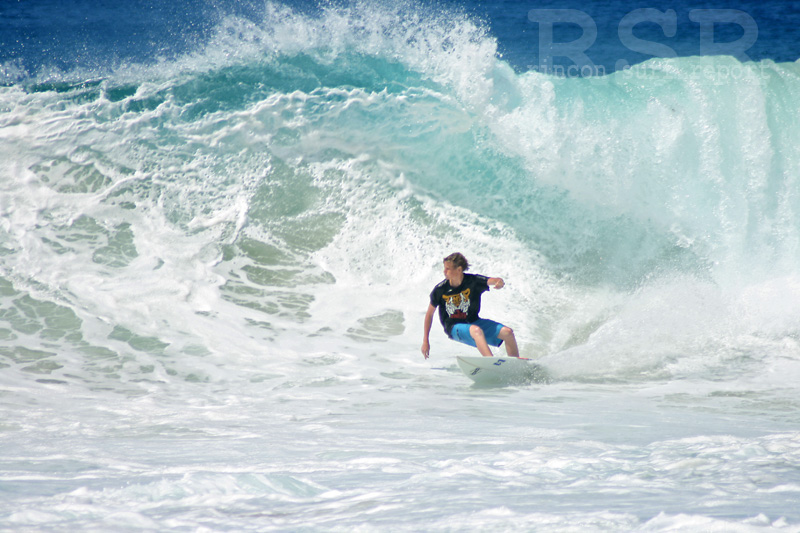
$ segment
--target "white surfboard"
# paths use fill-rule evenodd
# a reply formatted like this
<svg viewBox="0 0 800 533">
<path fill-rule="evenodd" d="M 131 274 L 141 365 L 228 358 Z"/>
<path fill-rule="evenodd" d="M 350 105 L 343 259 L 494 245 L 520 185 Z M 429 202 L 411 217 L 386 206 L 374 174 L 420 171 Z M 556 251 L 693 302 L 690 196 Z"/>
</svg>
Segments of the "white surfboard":
<svg viewBox="0 0 800 533">
<path fill-rule="evenodd" d="M 547 375 L 545 369 L 530 359 L 511 357 L 456 356 L 457 363 L 463 373 L 477 384 L 484 385 L 508 385 L 547 381 Z"/>
</svg>

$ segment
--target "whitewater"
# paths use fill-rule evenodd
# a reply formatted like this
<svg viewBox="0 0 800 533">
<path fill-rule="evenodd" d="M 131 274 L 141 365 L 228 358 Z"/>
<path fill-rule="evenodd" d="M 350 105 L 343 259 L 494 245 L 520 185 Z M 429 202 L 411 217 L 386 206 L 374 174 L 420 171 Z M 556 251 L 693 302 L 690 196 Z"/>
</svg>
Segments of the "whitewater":
<svg viewBox="0 0 800 533">
<path fill-rule="evenodd" d="M 0 530 L 16 531 L 800 531 L 800 181 L 800 64 L 743 61 L 727 56 L 658 58 L 602 76 L 568 77 L 510 68 L 485 25 L 464 13 L 407 5 L 330 6 L 313 13 L 269 3 L 261 20 L 224 16 L 200 47 L 160 60 L 29 71 L 18 61 L 1 65 L 0 131 Z M 490 388 L 475 387 L 456 367 L 455 356 L 472 350 L 448 340 L 434 324 L 430 361 L 420 355 L 423 318 L 431 288 L 442 279 L 442 258 L 455 250 L 468 256 L 475 272 L 505 278 L 506 288 L 484 295 L 482 315 L 513 326 L 522 352 L 548 370 L 549 382 Z"/>
</svg>

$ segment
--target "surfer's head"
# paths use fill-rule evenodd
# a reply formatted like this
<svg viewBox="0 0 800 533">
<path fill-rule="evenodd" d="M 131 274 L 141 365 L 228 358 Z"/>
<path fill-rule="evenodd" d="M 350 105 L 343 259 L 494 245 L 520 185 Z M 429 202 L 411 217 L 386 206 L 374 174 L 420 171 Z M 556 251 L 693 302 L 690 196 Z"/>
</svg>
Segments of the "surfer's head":
<svg viewBox="0 0 800 533">
<path fill-rule="evenodd" d="M 461 268 L 464 273 L 469 269 L 469 264 L 467 260 L 463 254 L 457 252 L 451 254 L 444 258 L 443 262 L 450 262 L 454 268 Z"/>
</svg>

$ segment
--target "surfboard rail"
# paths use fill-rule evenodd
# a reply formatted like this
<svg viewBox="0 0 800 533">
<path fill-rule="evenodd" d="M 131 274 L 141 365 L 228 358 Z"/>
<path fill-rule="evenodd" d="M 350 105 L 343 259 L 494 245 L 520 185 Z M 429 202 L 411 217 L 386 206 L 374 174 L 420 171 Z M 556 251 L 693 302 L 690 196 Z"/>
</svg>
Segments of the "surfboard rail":
<svg viewBox="0 0 800 533">
<path fill-rule="evenodd" d="M 456 362 L 463 373 L 478 385 L 502 385 L 525 384 L 535 382 L 546 382 L 548 378 L 544 368 L 530 359 L 513 357 L 456 356 Z"/>
</svg>

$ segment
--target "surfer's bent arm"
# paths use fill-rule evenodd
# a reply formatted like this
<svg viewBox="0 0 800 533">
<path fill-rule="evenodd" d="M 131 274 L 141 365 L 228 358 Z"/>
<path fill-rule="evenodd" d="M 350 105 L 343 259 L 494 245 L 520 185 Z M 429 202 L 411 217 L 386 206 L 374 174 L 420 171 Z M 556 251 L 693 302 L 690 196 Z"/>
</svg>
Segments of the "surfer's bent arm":
<svg viewBox="0 0 800 533">
<path fill-rule="evenodd" d="M 494 277 L 496 278 L 489 278 L 487 281 L 488 285 L 491 286 L 496 289 L 502 289 L 505 284 L 503 279 L 498 277 Z"/>
<path fill-rule="evenodd" d="M 424 320 L 423 339 L 421 350 L 423 355 L 427 359 L 430 353 L 430 349 L 429 336 L 433 321 L 434 314 L 436 309 L 432 304 L 429 304 Z"/>
</svg>

